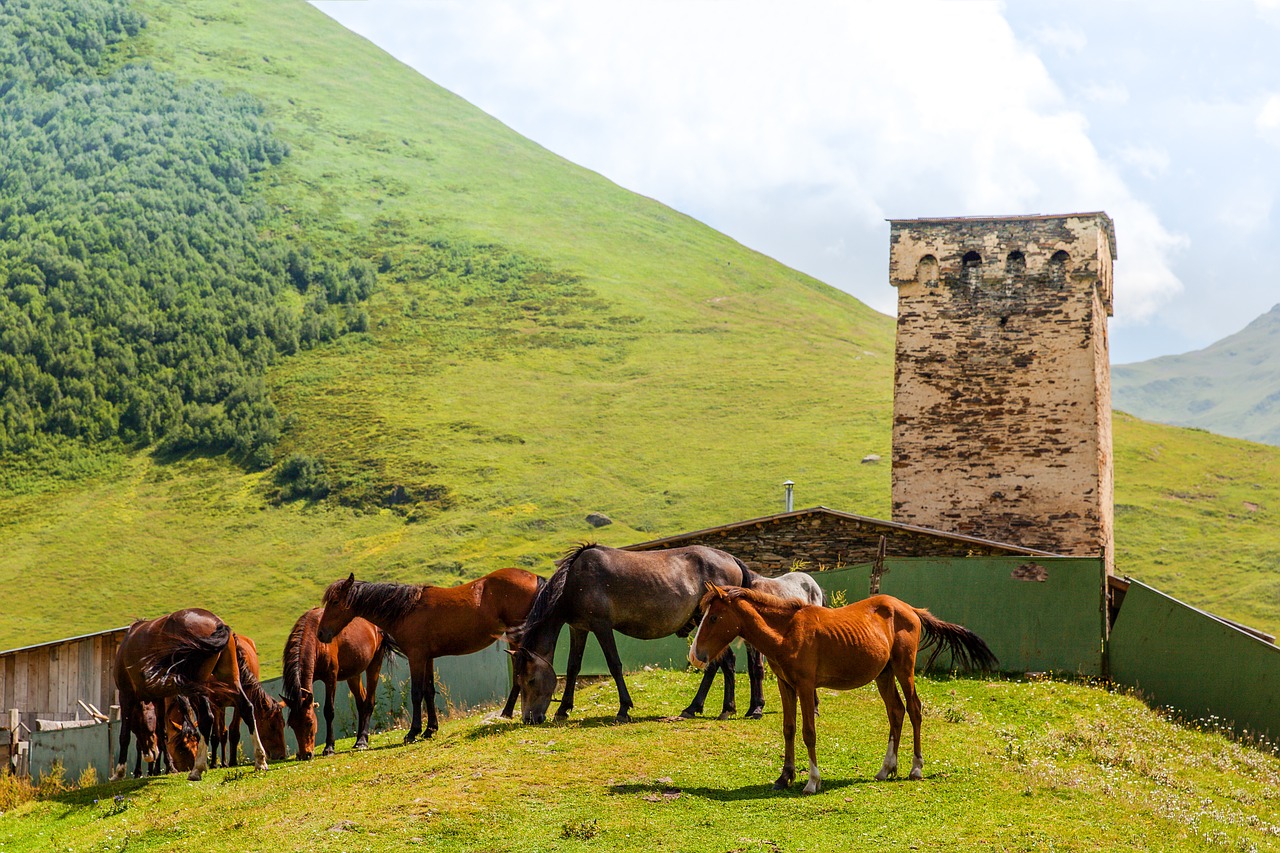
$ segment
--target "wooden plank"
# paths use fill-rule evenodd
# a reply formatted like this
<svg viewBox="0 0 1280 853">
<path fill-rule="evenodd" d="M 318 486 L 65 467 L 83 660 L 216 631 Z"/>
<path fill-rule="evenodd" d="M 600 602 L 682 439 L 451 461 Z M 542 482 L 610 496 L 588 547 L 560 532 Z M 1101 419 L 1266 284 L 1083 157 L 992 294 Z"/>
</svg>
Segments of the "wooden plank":
<svg viewBox="0 0 1280 853">
<path fill-rule="evenodd" d="M 30 654 L 23 652 L 15 656 L 15 691 L 11 706 L 25 711 L 28 701 L 28 684 L 30 676 L 30 670 L 28 658 Z"/>
<path fill-rule="evenodd" d="M 0 662 L 0 712 L 4 712 L 9 708 L 14 707 L 11 700 L 11 695 L 13 688 L 13 656 L 5 656 Z"/>
</svg>

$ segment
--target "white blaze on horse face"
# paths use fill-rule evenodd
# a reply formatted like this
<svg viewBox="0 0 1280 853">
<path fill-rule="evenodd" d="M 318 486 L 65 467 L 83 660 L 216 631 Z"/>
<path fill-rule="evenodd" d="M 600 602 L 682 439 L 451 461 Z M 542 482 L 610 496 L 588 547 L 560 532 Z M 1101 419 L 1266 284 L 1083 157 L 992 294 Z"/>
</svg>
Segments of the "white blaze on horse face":
<svg viewBox="0 0 1280 853">
<path fill-rule="evenodd" d="M 208 751 L 206 742 L 203 735 L 199 735 L 196 750 L 196 754 L 194 766 L 188 775 L 188 781 L 200 781 L 204 772 L 208 769 L 207 756 Z"/>
<path fill-rule="evenodd" d="M 694 635 L 690 646 L 688 658 L 691 664 L 700 670 L 705 668 L 706 663 L 698 659 L 696 655 L 696 651 L 698 643 L 698 639 L 702 625 L 705 621 L 705 614 L 704 619 L 700 621 Z"/>
<path fill-rule="evenodd" d="M 803 790 L 804 794 L 813 794 L 817 792 L 820 786 L 820 774 L 816 762 L 811 761 L 809 765 L 809 780 Z"/>
</svg>

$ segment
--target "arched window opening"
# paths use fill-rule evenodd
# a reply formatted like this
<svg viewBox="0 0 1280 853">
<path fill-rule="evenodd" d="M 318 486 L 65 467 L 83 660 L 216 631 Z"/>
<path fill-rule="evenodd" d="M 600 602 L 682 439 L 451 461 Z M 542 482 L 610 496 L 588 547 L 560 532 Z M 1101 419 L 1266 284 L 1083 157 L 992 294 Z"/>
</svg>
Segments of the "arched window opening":
<svg viewBox="0 0 1280 853">
<path fill-rule="evenodd" d="M 1070 257 L 1067 252 L 1063 250 L 1059 250 L 1052 255 L 1049 262 L 1048 270 L 1050 283 L 1060 289 L 1065 287 Z"/>
<path fill-rule="evenodd" d="M 930 254 L 922 257 L 917 264 L 917 270 L 916 279 L 919 284 L 929 287 L 937 287 L 939 279 L 938 264 L 936 257 Z"/>
<path fill-rule="evenodd" d="M 981 282 L 981 272 L 982 260 L 980 255 L 974 251 L 970 251 L 963 256 L 962 261 L 961 281 L 966 286 L 975 290 Z"/>
<path fill-rule="evenodd" d="M 1026 259 L 1024 253 L 1018 250 L 1014 250 L 1007 255 L 1006 262 L 1006 275 L 1010 278 L 1018 278 L 1025 274 L 1026 264 Z"/>
</svg>

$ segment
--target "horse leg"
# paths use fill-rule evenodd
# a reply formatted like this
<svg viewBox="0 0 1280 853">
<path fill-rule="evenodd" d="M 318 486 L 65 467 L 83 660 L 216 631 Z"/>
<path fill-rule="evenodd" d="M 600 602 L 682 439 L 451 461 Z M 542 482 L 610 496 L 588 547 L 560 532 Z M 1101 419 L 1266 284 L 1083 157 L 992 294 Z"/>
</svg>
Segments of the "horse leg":
<svg viewBox="0 0 1280 853">
<path fill-rule="evenodd" d="M 565 679 L 565 686 L 561 701 L 555 715 L 555 719 L 563 719 L 567 718 L 574 705 L 576 683 L 581 667 L 589 632 L 578 628 L 570 627 L 570 646 L 568 662 Z"/>
<path fill-rule="evenodd" d="M 703 711 L 706 697 L 714 680 L 718 666 L 718 662 L 714 662 L 704 670 L 698 690 L 690 704 L 679 714 L 681 718 L 692 719 Z"/>
<path fill-rule="evenodd" d="M 405 744 L 413 743 L 418 737 L 422 730 L 422 721 L 421 717 L 423 693 L 422 662 L 409 660 L 410 668 L 410 699 L 412 710 L 410 728 L 404 739 Z M 431 660 L 427 659 L 426 665 L 429 669 L 432 665 Z"/>
<path fill-rule="evenodd" d="M 439 729 L 435 699 L 434 672 L 433 660 L 429 660 L 424 675 L 423 699 L 426 706 L 427 724 L 425 731 L 426 737 L 430 739 Z"/>
<path fill-rule="evenodd" d="M 731 647 L 727 647 L 717 663 L 724 680 L 724 694 L 722 712 L 717 719 L 728 720 L 736 714 L 736 701 L 735 697 L 736 685 L 736 658 Z"/>
<path fill-rule="evenodd" d="M 364 689 L 361 694 L 364 702 L 357 700 L 359 718 L 356 742 L 352 748 L 357 749 L 364 749 L 368 747 L 372 715 L 376 704 L 376 694 L 382 660 L 382 656 L 378 653 L 365 671 L 364 684 Z M 358 674 L 354 680 L 357 686 L 361 683 Z"/>
<path fill-rule="evenodd" d="M 914 655 L 911 661 L 900 666 L 895 666 L 895 673 L 902 686 L 906 701 L 906 709 L 913 727 L 913 741 L 914 751 L 912 768 L 909 775 L 910 780 L 921 780 L 923 776 L 923 761 L 921 741 L 922 706 L 914 681 Z"/>
<path fill-rule="evenodd" d="M 326 726 L 325 748 L 322 752 L 322 756 L 329 756 L 334 754 L 336 750 L 336 736 L 334 728 L 336 683 L 336 677 L 333 683 L 324 682 L 326 693 L 323 708 Z M 357 699 L 358 715 L 360 704 L 360 689 L 359 675 L 346 681 L 352 693 Z"/>
<path fill-rule="evenodd" d="M 230 727 L 227 732 L 227 738 L 229 757 L 229 764 L 226 766 L 234 766 L 238 764 L 239 756 L 239 747 L 241 735 L 242 715 L 238 707 L 233 709 L 232 719 Z M 226 713 L 221 710 L 217 713 Z"/>
<path fill-rule="evenodd" d="M 803 736 L 809 759 L 809 779 L 803 790 L 804 794 L 815 794 L 820 788 L 820 777 L 816 757 L 816 727 L 815 710 L 816 688 L 805 686 L 796 689 L 799 699 L 802 717 Z"/>
<path fill-rule="evenodd" d="M 610 673 L 614 680 L 619 693 L 619 710 L 615 720 L 621 723 L 630 722 L 629 710 L 634 706 L 626 686 L 623 675 L 623 670 L 613 634 L 612 628 L 603 628 L 593 632 L 599 642 L 606 659 Z"/>
<path fill-rule="evenodd" d="M 794 744 L 796 724 L 796 692 L 793 687 L 780 677 L 778 681 L 783 716 L 784 764 L 780 775 L 773 785 L 775 789 L 784 790 L 790 786 L 795 777 L 794 754 Z"/>
<path fill-rule="evenodd" d="M 134 707 L 137 702 L 131 691 L 127 693 L 122 690 L 120 694 L 120 705 L 121 709 L 118 758 L 117 763 L 109 779 L 111 782 L 123 780 L 127 774 L 127 762 L 131 733 L 131 722 L 133 718 Z"/>
<path fill-rule="evenodd" d="M 750 705 L 745 717 L 749 719 L 762 719 L 765 705 L 763 684 L 764 676 L 764 668 L 761 653 L 749 644 L 746 644 L 747 662 L 750 690 Z"/>
<path fill-rule="evenodd" d="M 875 680 L 885 706 L 890 728 L 887 750 L 881 770 L 876 775 L 876 780 L 883 781 L 896 775 L 898 762 L 897 758 L 904 712 L 904 706 L 895 686 L 892 666 L 887 666 Z"/>
</svg>

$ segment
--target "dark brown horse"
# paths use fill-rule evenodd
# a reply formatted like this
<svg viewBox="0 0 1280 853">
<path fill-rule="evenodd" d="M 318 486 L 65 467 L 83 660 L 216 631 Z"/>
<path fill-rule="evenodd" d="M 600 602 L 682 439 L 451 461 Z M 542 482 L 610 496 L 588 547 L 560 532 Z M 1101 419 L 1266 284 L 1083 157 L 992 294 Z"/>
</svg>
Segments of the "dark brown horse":
<svg viewBox="0 0 1280 853">
<path fill-rule="evenodd" d="M 596 636 L 619 692 L 618 722 L 628 721 L 633 703 L 626 687 L 613 631 L 641 639 L 655 639 L 672 635 L 687 636 L 696 626 L 706 582 L 750 587 L 752 574 L 739 560 L 725 552 L 702 546 L 650 551 L 627 551 L 586 543 L 566 554 L 540 594 L 517 638 L 520 649 L 513 651 L 515 676 L 520 688 L 524 723 L 543 723 L 557 680 L 552 660 L 559 635 L 565 624 L 570 627 L 570 650 L 564 692 L 555 717 L 565 718 L 573 706 L 575 686 L 588 636 Z M 721 719 L 736 713 L 734 689 L 735 658 L 727 645 L 714 661 L 724 674 L 724 701 Z M 763 713 L 762 665 L 757 652 L 747 648 L 752 701 L 747 716 L 758 717 Z M 700 711 L 711 681 L 705 678 L 696 698 L 682 714 L 688 717 Z"/>
<path fill-rule="evenodd" d="M 484 648 L 523 623 L 544 580 L 531 573 L 517 568 L 504 568 L 454 588 L 356 581 L 352 575 L 327 587 L 317 635 L 321 642 L 329 642 L 357 616 L 381 628 L 405 654 L 410 668 L 413 720 L 404 742 L 411 743 L 422 733 L 422 703 L 426 700 L 428 721 L 425 735 L 430 738 L 438 729 L 433 668 L 436 657 L 471 654 Z M 510 716 L 515 700 L 514 684 L 504 714 Z"/>
<path fill-rule="evenodd" d="M 123 721 L 132 719 L 143 701 L 161 702 L 169 697 L 219 695 L 230 696 L 249 728 L 255 745 L 255 767 L 266 770 L 267 755 L 258 732 L 253 706 L 266 694 L 239 654 L 235 636 L 228 626 L 213 613 L 202 609 L 185 609 L 157 619 L 136 621 L 126 632 L 115 657 L 115 674 Z M 114 781 L 124 777 L 132 726 L 121 725 L 118 765 L 110 778 Z M 208 742 L 210 731 L 201 727 L 202 742 L 188 779 L 199 780 L 207 766 L 204 744 Z M 149 746 L 152 755 L 158 757 L 159 744 L 158 740 Z"/>
<path fill-rule="evenodd" d="M 974 668 L 991 669 L 998 662 L 983 640 L 966 628 L 934 618 L 928 611 L 912 607 L 891 596 L 879 595 L 839 608 L 824 608 L 755 591 L 710 585 L 702 604 L 704 614 L 690 649 L 689 660 L 700 668 L 738 635 L 761 650 L 777 676 L 783 711 L 784 765 L 775 787 L 783 790 L 795 780 L 794 743 L 797 697 L 802 711 L 804 740 L 809 754 L 809 778 L 803 793 L 814 794 L 821 783 L 816 758 L 815 700 L 817 687 L 851 689 L 876 681 L 890 724 L 888 747 L 878 780 L 895 775 L 905 707 L 894 682 L 901 684 L 914 733 L 914 756 L 910 779 L 922 779 L 921 723 L 922 705 L 915 688 L 914 669 L 923 631 L 926 646 L 937 645 L 929 664 L 946 648 L 954 660 Z"/>
<path fill-rule="evenodd" d="M 355 750 L 368 747 L 370 723 L 375 704 L 378 680 L 385 653 L 389 650 L 381 629 L 363 619 L 354 618 L 328 643 L 319 642 L 317 633 L 323 608 L 313 608 L 300 616 L 289 635 L 283 652 L 284 682 L 282 697 L 289 708 L 288 724 L 294 731 L 298 746 L 297 758 L 305 760 L 310 759 L 314 751 L 318 726 L 313 691 L 313 683 L 319 679 L 325 686 L 324 712 L 326 723 L 326 745 L 322 755 L 331 755 L 335 752 L 334 701 L 338 680 L 345 680 L 356 703 L 358 722 Z"/>
</svg>

